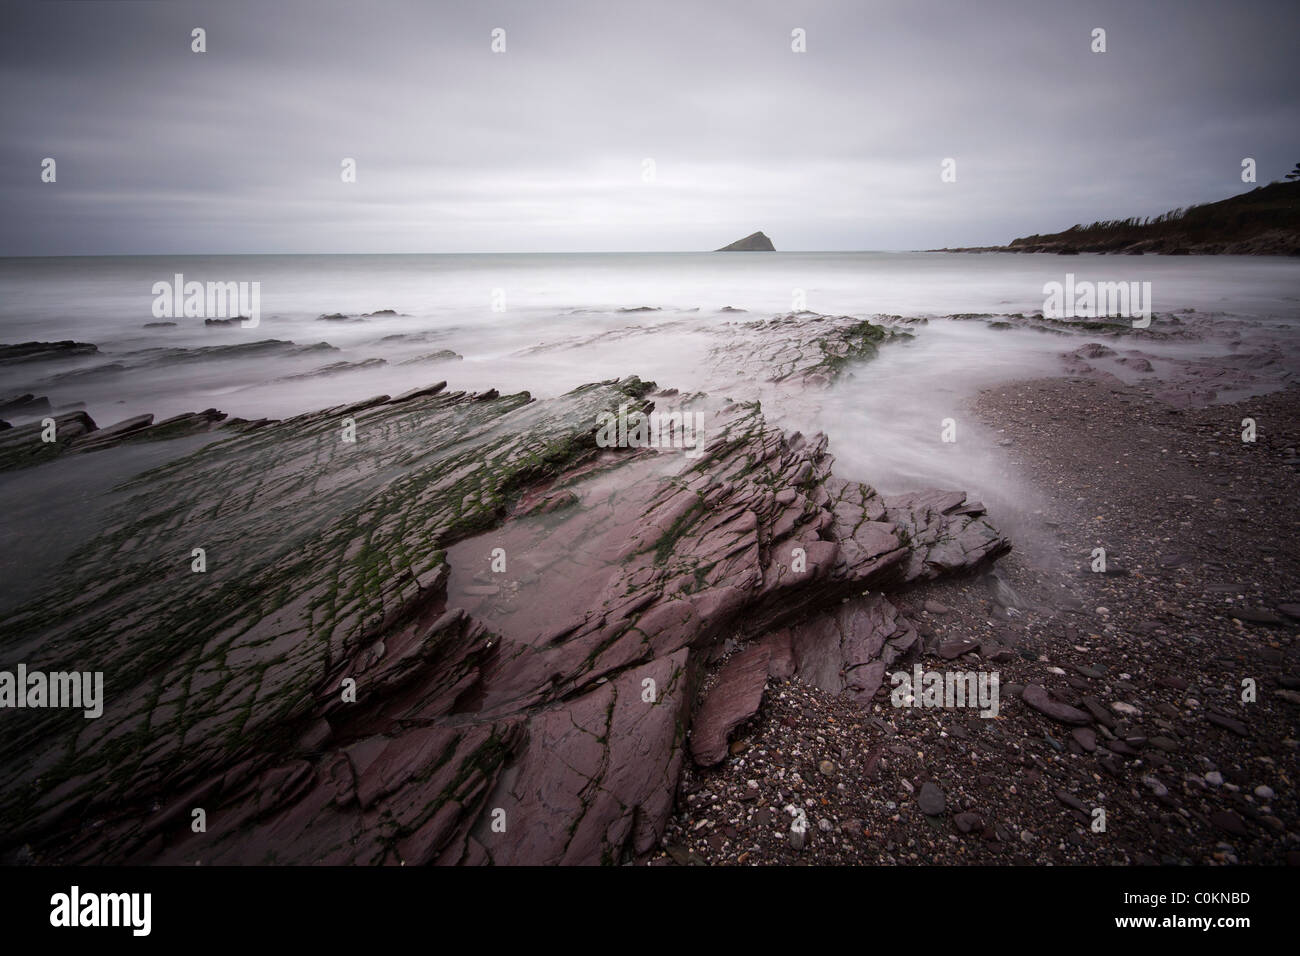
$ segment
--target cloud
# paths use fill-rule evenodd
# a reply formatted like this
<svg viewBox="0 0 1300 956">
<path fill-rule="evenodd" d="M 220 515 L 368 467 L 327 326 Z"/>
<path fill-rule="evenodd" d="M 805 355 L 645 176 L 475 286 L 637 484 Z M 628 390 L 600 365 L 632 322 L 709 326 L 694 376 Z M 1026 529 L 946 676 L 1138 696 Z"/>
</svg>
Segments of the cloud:
<svg viewBox="0 0 1300 956">
<path fill-rule="evenodd" d="M 58 3 L 20 4 L 0 42 L 0 91 L 6 134 L 0 149 L 0 254 L 708 250 L 761 227 L 784 249 L 892 249 L 995 243 L 1092 219 L 1149 214 L 1242 191 L 1240 160 L 1253 155 L 1266 183 L 1300 159 L 1300 116 L 1290 44 L 1300 20 L 1294 3 L 1092 2 L 1058 6 L 1026 3 L 684 2 L 590 4 L 586 0 L 432 5 L 414 2 L 339 3 L 287 0 L 278 4 Z M 1089 52 L 1092 28 L 1107 29 L 1107 53 Z M 40 182 L 40 161 L 57 159 L 58 183 Z M 207 30 L 207 53 L 190 52 L 190 30 Z M 939 181 L 944 157 L 957 159 L 957 183 Z M 357 183 L 339 180 L 344 157 L 357 160 Z M 506 53 L 489 49 L 494 27 L 506 29 Z M 807 53 L 791 52 L 790 31 L 807 33 Z M 654 182 L 642 180 L 645 159 L 654 160 Z"/>
</svg>

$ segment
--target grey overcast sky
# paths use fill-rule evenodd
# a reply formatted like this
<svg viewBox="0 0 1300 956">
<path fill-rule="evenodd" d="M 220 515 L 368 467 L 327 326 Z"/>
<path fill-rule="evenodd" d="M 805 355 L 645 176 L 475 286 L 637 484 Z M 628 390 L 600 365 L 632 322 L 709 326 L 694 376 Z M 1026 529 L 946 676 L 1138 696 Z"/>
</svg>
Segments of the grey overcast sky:
<svg viewBox="0 0 1300 956">
<path fill-rule="evenodd" d="M 0 255 L 241 253 L 664 251 L 710 249 L 762 228 L 782 250 L 908 249 L 997 243 L 1094 219 L 1146 215 L 1243 192 L 1241 160 L 1256 158 L 1260 184 L 1278 179 L 1300 159 L 1300 3 L 1198 0 L 867 2 L 863 0 L 538 0 L 435 2 L 299 0 L 191 3 L 162 0 L 7 0 L 0 40 Z M 43 158 L 57 160 L 57 182 L 41 182 Z M 342 159 L 356 159 L 357 182 L 341 182 Z M 206 53 L 190 51 L 194 27 L 206 29 Z M 956 160 L 956 183 L 941 182 L 941 162 Z M 1106 29 L 1106 53 L 1090 51 L 1096 27 Z M 505 53 L 492 53 L 492 29 L 505 30 Z M 791 51 L 795 28 L 806 30 L 806 53 Z M 654 182 L 642 181 L 647 158 L 654 162 Z"/>
</svg>

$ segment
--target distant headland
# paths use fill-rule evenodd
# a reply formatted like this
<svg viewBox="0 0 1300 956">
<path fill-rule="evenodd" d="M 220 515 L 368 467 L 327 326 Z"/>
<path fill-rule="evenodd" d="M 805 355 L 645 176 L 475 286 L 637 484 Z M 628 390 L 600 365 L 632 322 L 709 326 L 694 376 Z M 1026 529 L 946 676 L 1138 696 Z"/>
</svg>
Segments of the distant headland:
<svg viewBox="0 0 1300 956">
<path fill-rule="evenodd" d="M 1214 254 L 1245 255 L 1300 255 L 1300 182 L 1276 182 L 1224 200 L 1175 210 L 1159 216 L 1095 222 L 1087 226 L 1077 225 L 1058 233 L 1017 238 L 1006 246 L 930 250 L 954 252 L 998 251 L 1054 253 L 1067 255 L 1081 253 L 1197 255 Z"/>
</svg>

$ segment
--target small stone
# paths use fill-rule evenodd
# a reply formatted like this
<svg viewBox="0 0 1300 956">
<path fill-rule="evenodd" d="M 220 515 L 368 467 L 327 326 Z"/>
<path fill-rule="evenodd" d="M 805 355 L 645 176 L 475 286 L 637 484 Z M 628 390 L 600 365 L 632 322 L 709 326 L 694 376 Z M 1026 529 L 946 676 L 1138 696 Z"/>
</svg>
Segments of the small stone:
<svg viewBox="0 0 1300 956">
<path fill-rule="evenodd" d="M 936 601 L 926 600 L 923 606 L 925 611 L 931 614 L 938 615 L 944 615 L 950 612 L 950 608 Z"/>
<path fill-rule="evenodd" d="M 1220 810 L 1210 816 L 1210 823 L 1235 836 L 1242 837 L 1247 836 L 1247 830 L 1244 821 L 1234 811 Z"/>
<path fill-rule="evenodd" d="M 1086 813 L 1086 809 L 1083 803 L 1076 797 L 1067 791 L 1062 790 L 1058 790 L 1055 795 L 1059 801 L 1075 810 Z"/>
<path fill-rule="evenodd" d="M 1254 789 L 1254 795 L 1263 800 L 1272 800 L 1275 796 L 1275 792 L 1269 787 L 1265 785 L 1260 785 Z"/>
<path fill-rule="evenodd" d="M 1052 699 L 1044 688 L 1038 685 L 1026 685 L 1022 694 L 1022 698 L 1029 706 L 1052 719 L 1062 723 L 1077 725 L 1085 725 L 1091 722 L 1089 715 L 1061 702 Z"/>
<path fill-rule="evenodd" d="M 1233 718 L 1213 712 L 1207 713 L 1206 718 L 1210 723 L 1228 730 L 1242 737 L 1248 736 L 1248 730 L 1245 724 Z"/>
<path fill-rule="evenodd" d="M 1153 776 L 1147 775 L 1142 778 L 1142 783 L 1148 787 L 1157 798 L 1167 796 L 1168 792 L 1167 788 L 1163 783 Z"/>
<path fill-rule="evenodd" d="M 1092 753 L 1096 750 L 1097 740 L 1095 731 L 1089 727 L 1079 727 L 1071 730 L 1071 736 L 1079 745 L 1086 752 Z"/>
<path fill-rule="evenodd" d="M 926 782 L 921 788 L 917 801 L 922 812 L 929 816 L 937 816 L 943 813 L 946 806 L 946 799 L 942 790 L 932 782 Z"/>
<path fill-rule="evenodd" d="M 1204 776 L 1205 782 L 1211 786 L 1217 787 L 1222 786 L 1224 779 L 1222 775 L 1219 771 L 1209 771 Z"/>
</svg>

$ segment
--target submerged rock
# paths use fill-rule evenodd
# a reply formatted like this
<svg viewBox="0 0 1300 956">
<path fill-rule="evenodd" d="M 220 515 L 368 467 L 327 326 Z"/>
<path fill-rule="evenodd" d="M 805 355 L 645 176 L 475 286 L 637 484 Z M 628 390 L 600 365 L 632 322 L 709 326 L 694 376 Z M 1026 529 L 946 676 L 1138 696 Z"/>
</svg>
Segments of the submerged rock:
<svg viewBox="0 0 1300 956">
<path fill-rule="evenodd" d="M 56 342 L 42 342 L 34 341 L 12 345 L 0 344 L 0 364 L 8 364 L 24 362 L 43 361 L 93 354 L 99 350 L 94 344 L 65 340 Z"/>
<path fill-rule="evenodd" d="M 85 412 L 75 411 L 54 416 L 53 441 L 45 442 L 45 436 L 50 433 L 42 422 L 38 421 L 5 429 L 0 439 L 0 472 L 34 466 L 56 458 L 75 440 L 96 430 L 96 424 Z"/>
<path fill-rule="evenodd" d="M 15 415 L 35 415 L 49 411 L 51 407 L 48 398 L 43 396 L 38 397 L 31 393 L 26 393 L 0 399 L 0 413 Z"/>
</svg>

